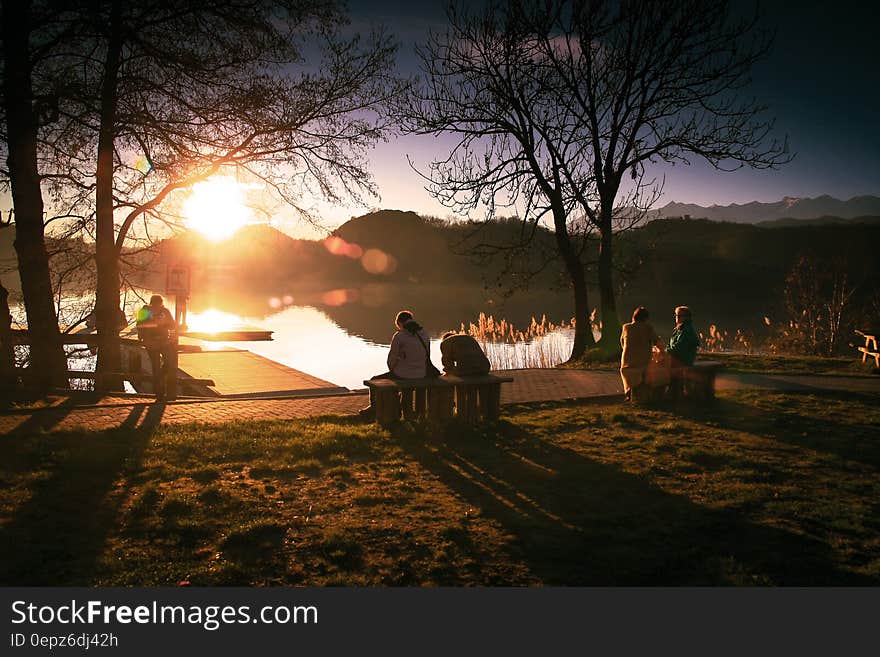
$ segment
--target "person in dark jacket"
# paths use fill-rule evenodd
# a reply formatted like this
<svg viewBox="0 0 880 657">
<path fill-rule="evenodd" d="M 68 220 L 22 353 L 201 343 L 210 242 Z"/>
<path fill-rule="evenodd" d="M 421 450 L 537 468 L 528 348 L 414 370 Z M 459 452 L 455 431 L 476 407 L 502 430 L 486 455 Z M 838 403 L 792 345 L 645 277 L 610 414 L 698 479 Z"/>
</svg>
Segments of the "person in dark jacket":
<svg viewBox="0 0 880 657">
<path fill-rule="evenodd" d="M 688 306 L 680 306 L 675 309 L 676 324 L 665 352 L 671 356 L 673 369 L 693 365 L 700 342 L 692 323 L 692 312 Z"/>
<path fill-rule="evenodd" d="M 489 361 L 478 342 L 471 336 L 450 331 L 443 335 L 440 347 L 444 372 L 460 376 L 481 375 L 489 374 L 490 366 Z"/>
<path fill-rule="evenodd" d="M 160 401 L 166 397 L 166 384 L 169 376 L 176 376 L 176 371 L 172 372 L 172 363 L 176 362 L 176 324 L 168 309 L 164 305 L 164 301 L 161 295 L 153 295 L 149 303 L 137 311 L 136 322 L 138 337 L 142 342 L 150 359 L 154 392 Z"/>
</svg>

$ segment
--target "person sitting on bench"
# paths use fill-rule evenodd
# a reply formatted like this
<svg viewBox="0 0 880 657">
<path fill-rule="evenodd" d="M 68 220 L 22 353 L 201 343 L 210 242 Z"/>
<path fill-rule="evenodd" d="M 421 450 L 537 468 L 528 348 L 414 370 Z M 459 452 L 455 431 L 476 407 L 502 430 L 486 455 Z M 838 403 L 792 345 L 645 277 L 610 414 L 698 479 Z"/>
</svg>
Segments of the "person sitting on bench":
<svg viewBox="0 0 880 657">
<path fill-rule="evenodd" d="M 633 390 L 645 383 L 645 375 L 648 367 L 651 362 L 653 346 L 662 347 L 662 342 L 649 321 L 649 314 L 646 308 L 640 306 L 633 311 L 632 322 L 623 325 L 620 341 L 622 349 L 620 368 L 620 373 L 624 388 L 625 397 L 628 401 L 633 399 Z"/>
<path fill-rule="evenodd" d="M 688 306 L 680 306 L 675 309 L 676 326 L 673 331 L 666 349 L 669 362 L 671 384 L 670 391 L 674 399 L 682 394 L 684 382 L 682 376 L 684 369 L 693 365 L 695 361 L 697 352 L 700 342 L 692 323 L 692 312 Z"/>
<path fill-rule="evenodd" d="M 692 323 L 692 312 L 688 306 L 680 306 L 675 309 L 676 325 L 670 338 L 666 351 L 671 358 L 673 369 L 680 369 L 686 366 L 692 366 L 695 361 L 697 352 L 700 342 Z"/>
<path fill-rule="evenodd" d="M 427 374 L 427 367 L 430 353 L 429 348 L 430 339 L 423 327 L 414 320 L 412 312 L 407 310 L 401 310 L 395 318 L 395 325 L 398 329 L 392 337 L 387 362 L 390 371 L 372 377 L 372 379 L 417 379 L 424 378 Z M 371 388 L 370 395 L 370 405 L 359 412 L 360 416 L 369 419 L 373 417 L 375 405 Z"/>
<path fill-rule="evenodd" d="M 461 376 L 475 376 L 488 374 L 490 370 L 490 364 L 488 359 L 479 344 L 472 336 L 458 333 L 454 331 L 449 331 L 443 335 L 440 347 L 442 356 L 442 364 L 445 373 Z"/>
</svg>

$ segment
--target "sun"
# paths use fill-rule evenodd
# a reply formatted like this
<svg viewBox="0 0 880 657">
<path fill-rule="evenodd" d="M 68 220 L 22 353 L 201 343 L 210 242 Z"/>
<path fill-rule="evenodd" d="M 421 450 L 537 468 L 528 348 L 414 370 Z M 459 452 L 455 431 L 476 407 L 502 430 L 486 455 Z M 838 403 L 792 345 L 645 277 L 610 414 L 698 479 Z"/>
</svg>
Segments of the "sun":
<svg viewBox="0 0 880 657">
<path fill-rule="evenodd" d="M 217 241 L 229 238 L 239 229 L 253 220 L 253 213 L 245 203 L 245 186 L 228 176 L 216 176 L 192 186 L 192 192 L 182 205 L 187 227 L 198 231 L 210 240 Z"/>
</svg>

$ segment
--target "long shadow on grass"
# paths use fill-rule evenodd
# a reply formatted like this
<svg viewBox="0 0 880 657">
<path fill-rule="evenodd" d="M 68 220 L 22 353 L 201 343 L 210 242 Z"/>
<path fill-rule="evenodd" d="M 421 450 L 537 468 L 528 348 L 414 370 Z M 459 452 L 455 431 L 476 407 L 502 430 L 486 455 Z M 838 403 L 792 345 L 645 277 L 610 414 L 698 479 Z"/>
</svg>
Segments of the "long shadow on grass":
<svg viewBox="0 0 880 657">
<path fill-rule="evenodd" d="M 521 559 L 542 582 L 552 585 L 711 585 L 724 584 L 847 585 L 877 585 L 877 581 L 835 568 L 829 549 L 822 543 L 791 533 L 754 524 L 734 512 L 718 511 L 699 506 L 686 498 L 666 493 L 651 481 L 591 459 L 537 437 L 510 423 L 502 422 L 484 432 L 461 430 L 437 448 L 425 446 L 418 435 L 397 434 L 400 445 L 449 487 L 509 531 L 514 537 L 508 558 Z"/>
<path fill-rule="evenodd" d="M 745 431 L 791 445 L 808 448 L 874 467 L 880 469 L 880 445 L 877 428 L 866 418 L 855 417 L 856 422 L 844 425 L 832 419 L 823 420 L 813 413 L 807 416 L 779 411 L 775 413 L 728 398 L 720 398 L 710 405 L 684 409 L 680 413 L 689 419 L 700 422 L 712 421 L 718 428 L 739 431 Z M 811 390 L 809 394 L 822 400 L 869 403 L 876 403 L 877 397 L 858 393 L 824 390 Z"/>
<path fill-rule="evenodd" d="M 0 528 L 0 585 L 88 585 L 94 581 L 105 541 L 116 523 L 119 506 L 124 495 L 114 490 L 114 483 L 127 472 L 139 466 L 151 435 L 161 420 L 165 404 L 137 404 L 119 428 L 98 432 L 67 431 L 35 436 L 16 433 L 17 439 L 0 442 L 0 471 L 5 479 L 37 471 L 45 471 L 45 476 L 32 483 L 29 498 L 16 509 L 12 518 Z"/>
</svg>

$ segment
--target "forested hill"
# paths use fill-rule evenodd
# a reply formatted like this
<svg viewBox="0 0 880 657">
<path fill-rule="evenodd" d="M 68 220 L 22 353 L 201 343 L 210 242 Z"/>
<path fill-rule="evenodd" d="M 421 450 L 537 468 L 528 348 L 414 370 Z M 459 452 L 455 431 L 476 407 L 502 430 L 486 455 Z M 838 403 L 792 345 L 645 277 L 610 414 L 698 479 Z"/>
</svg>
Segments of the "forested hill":
<svg viewBox="0 0 880 657">
<path fill-rule="evenodd" d="M 686 303 L 711 309 L 712 316 L 720 319 L 736 318 L 736 322 L 757 324 L 766 315 L 779 315 L 783 301 L 786 277 L 801 256 L 811 257 L 819 270 L 846 271 L 850 285 L 854 285 L 861 300 L 866 300 L 880 288 L 880 261 L 875 253 L 880 239 L 880 223 L 853 223 L 785 226 L 776 228 L 698 220 L 656 220 L 627 235 L 622 250 L 634 271 L 624 290 L 624 298 L 633 303 L 651 302 L 663 307 Z"/>
<path fill-rule="evenodd" d="M 850 271 L 850 280 L 859 283 L 861 295 L 880 287 L 876 249 L 880 241 L 880 222 L 807 223 L 774 227 L 685 219 L 659 219 L 617 237 L 621 316 L 627 316 L 632 305 L 643 303 L 659 308 L 685 303 L 703 307 L 718 317 L 752 318 L 755 322 L 779 309 L 786 276 L 800 256 L 810 254 L 822 265 L 837 263 Z M 529 251 L 502 251 L 487 260 L 473 256 L 480 243 L 513 244 L 522 238 L 520 222 L 503 219 L 474 234 L 475 226 L 421 217 L 415 213 L 385 210 L 354 218 L 341 226 L 324 242 L 294 240 L 266 227 L 250 227 L 229 244 L 210 247 L 187 242 L 183 252 L 193 254 L 197 264 L 232 269 L 231 283 L 256 287 L 280 282 L 319 289 L 354 287 L 383 282 L 432 285 L 476 285 L 520 287 L 527 277 L 521 272 L 538 270 L 548 254 L 553 254 L 556 242 L 551 231 L 538 230 Z M 565 288 L 567 280 L 557 260 L 529 281 L 532 290 Z M 383 254 L 378 268 L 367 266 L 372 256 Z M 171 243 L 183 248 L 182 237 Z"/>
<path fill-rule="evenodd" d="M 237 279 L 247 280 L 296 282 L 304 287 L 322 288 L 380 282 L 439 283 L 480 283 L 484 280 L 495 279 L 505 271 L 505 254 L 489 259 L 477 257 L 473 253 L 480 242 L 509 244 L 516 240 L 520 229 L 519 221 L 499 221 L 473 236 L 475 226 L 422 217 L 412 212 L 384 210 L 352 219 L 341 226 L 327 239 L 320 241 L 293 239 L 268 226 L 250 226 L 241 230 L 230 240 L 216 244 L 191 232 L 160 243 L 160 264 L 189 260 L 199 270 L 219 272 L 235 270 Z M 543 230 L 535 239 L 540 248 L 525 256 L 526 263 L 531 257 L 537 266 L 539 254 L 553 249 L 553 235 Z M 552 285 L 557 274 L 552 267 L 537 277 L 538 284 Z"/>
<path fill-rule="evenodd" d="M 195 234 L 185 234 L 158 244 L 158 258 L 144 258 L 143 263 L 153 274 L 130 273 L 129 280 L 160 289 L 164 287 L 164 264 L 185 261 L 193 263 L 196 277 L 214 277 L 239 290 L 258 292 L 277 285 L 329 289 L 387 282 L 412 284 L 491 285 L 500 278 L 502 284 L 514 286 L 528 277 L 518 272 L 538 269 L 556 246 L 553 234 L 539 229 L 528 252 L 503 250 L 490 259 L 474 257 L 479 244 L 512 244 L 522 239 L 520 222 L 503 219 L 474 235 L 475 226 L 421 217 L 413 213 L 387 210 L 356 217 L 339 227 L 328 241 L 297 240 L 267 226 L 249 226 L 225 242 L 213 243 Z M 629 303 L 654 302 L 664 305 L 690 299 L 730 307 L 731 311 L 756 313 L 779 302 L 785 278 L 799 256 L 811 253 L 820 263 L 842 262 L 864 292 L 880 289 L 880 260 L 875 253 L 880 240 L 880 222 L 800 222 L 770 227 L 699 220 L 660 219 L 617 237 L 618 263 L 622 270 L 617 277 L 622 292 L 621 313 L 625 317 Z M 558 262 L 553 262 L 531 280 L 531 290 L 565 287 L 566 279 Z M 14 269 L 13 228 L 5 228 L 2 234 L 7 268 L 2 280 L 7 287 L 18 287 L 8 269 Z M 366 266 L 379 253 L 379 266 Z M 134 255 L 126 260 L 138 264 Z"/>
<path fill-rule="evenodd" d="M 630 285 L 646 286 L 657 281 L 693 286 L 703 284 L 735 293 L 780 285 L 798 257 L 810 253 L 820 261 L 845 260 L 857 279 L 877 274 L 880 261 L 875 255 L 880 240 L 880 221 L 807 221 L 761 226 L 704 220 L 660 219 L 618 236 L 620 267 L 632 273 Z M 502 220 L 475 235 L 473 226 L 424 219 L 413 213 L 384 211 L 355 218 L 340 227 L 334 234 L 365 249 L 378 248 L 393 255 L 399 263 L 395 276 L 439 281 L 469 279 L 500 272 L 506 252 L 499 253 L 488 266 L 460 253 L 472 250 L 480 243 L 512 244 L 521 238 L 521 226 L 517 220 Z M 516 259 L 531 258 L 532 269 L 541 262 L 544 254 L 553 252 L 555 241 L 550 231 L 540 229 L 534 238 L 535 251 L 527 255 L 514 251 Z M 558 279 L 561 269 L 558 265 L 544 270 L 541 281 L 546 283 Z"/>
</svg>

